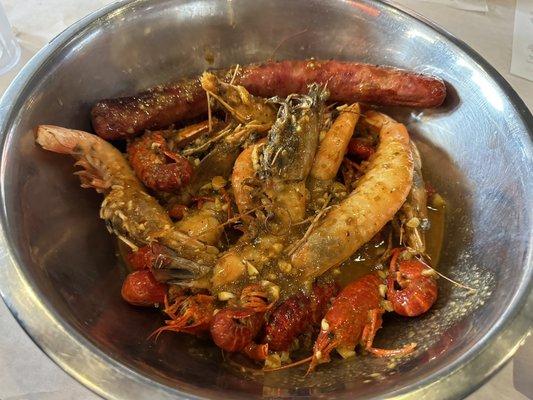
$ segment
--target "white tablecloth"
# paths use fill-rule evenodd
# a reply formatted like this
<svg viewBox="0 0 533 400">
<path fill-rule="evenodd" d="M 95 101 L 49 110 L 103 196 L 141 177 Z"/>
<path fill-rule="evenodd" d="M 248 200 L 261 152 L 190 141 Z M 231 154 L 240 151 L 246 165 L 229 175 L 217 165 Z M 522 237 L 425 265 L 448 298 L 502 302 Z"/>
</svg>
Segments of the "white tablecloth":
<svg viewBox="0 0 533 400">
<path fill-rule="evenodd" d="M 0 400 L 69 400 L 94 400 L 98 397 L 71 378 L 43 354 L 19 326 L 4 304 L 0 301 Z M 487 0 L 488 12 L 465 11 L 455 7 L 414 0 L 398 0 L 401 4 L 436 22 L 447 30 L 467 43 L 484 57 L 509 81 L 531 110 L 533 106 L 533 82 L 510 74 L 511 55 L 515 6 L 515 0 Z M 15 70 L 0 77 L 0 95 L 5 89 L 17 71 L 44 44 L 71 23 L 102 6 L 114 2 L 111 0 L 1 0 L 22 48 L 21 61 Z M 468 400 L 518 400 L 533 399 L 533 340 L 530 339 L 501 371 L 480 389 L 470 396 Z"/>
</svg>

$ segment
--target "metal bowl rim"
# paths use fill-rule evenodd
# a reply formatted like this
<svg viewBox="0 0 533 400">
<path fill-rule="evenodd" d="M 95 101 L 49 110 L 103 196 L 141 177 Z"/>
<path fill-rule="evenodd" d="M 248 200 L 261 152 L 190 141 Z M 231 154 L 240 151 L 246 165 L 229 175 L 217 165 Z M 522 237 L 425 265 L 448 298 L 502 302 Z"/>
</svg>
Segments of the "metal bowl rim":
<svg viewBox="0 0 533 400">
<path fill-rule="evenodd" d="M 15 293 L 12 289 L 18 284 L 24 284 L 31 280 L 18 266 L 18 262 L 12 241 L 6 233 L 7 220 L 4 183 L 5 165 L 5 156 L 11 135 L 6 134 L 8 127 L 12 125 L 16 116 L 16 103 L 35 74 L 49 58 L 72 40 L 76 40 L 83 36 L 84 31 L 100 21 L 100 23 L 113 18 L 114 14 L 142 4 L 146 0 L 120 0 L 88 15 L 61 32 L 32 57 L 16 76 L 0 100 L 0 121 L 2 156 L 0 168 L 2 207 L 1 216 L 1 239 L 9 250 L 0 249 L 0 258 L 16 270 L 19 282 L 9 283 L 13 279 L 4 268 L 0 270 L 3 283 L 0 292 L 5 303 L 17 321 L 32 340 L 48 357 L 77 380 L 96 393 L 103 396 L 120 396 L 120 391 L 114 391 L 112 387 L 104 389 L 95 382 L 81 375 L 51 349 L 36 340 L 30 315 L 20 315 L 15 305 Z M 394 396 L 405 394 L 435 382 L 436 377 L 448 376 L 457 371 L 460 367 L 469 363 L 490 344 L 495 342 L 498 336 L 520 315 L 533 308 L 533 295 L 531 291 L 533 284 L 533 235 L 529 237 L 528 252 L 523 262 L 529 263 L 524 278 L 498 321 L 482 339 L 451 363 L 423 380 L 392 392 Z M 407 17 L 424 24 L 444 37 L 466 54 L 489 76 L 498 84 L 518 113 L 531 138 L 533 137 L 533 116 L 523 101 L 505 79 L 480 55 L 464 42 L 418 13 L 388 0 L 370 0 L 384 4 L 388 9 L 398 10 Z M 160 382 L 151 379 L 117 361 L 97 347 L 81 334 L 74 330 L 63 336 L 73 345 L 80 349 L 86 349 L 104 362 L 106 366 L 120 374 L 128 380 L 146 384 L 153 388 L 155 384 L 167 394 L 199 399 L 203 398 L 176 388 L 171 388 Z M 484 367 L 486 371 L 483 376 L 461 391 L 461 395 L 467 395 L 480 386 L 502 367 L 512 356 L 519 346 L 515 346 L 504 354 L 498 354 L 495 360 L 496 364 L 492 369 Z M 38 292 L 35 288 L 24 285 L 27 292 L 33 294 L 35 303 L 41 302 L 42 306 L 46 309 L 49 320 L 56 325 L 65 326 L 65 322 L 43 298 L 38 296 Z M 527 328 L 521 327 L 522 332 L 513 332 L 518 344 L 527 334 Z M 531 140 L 528 151 L 531 156 Z M 83 357 L 80 352 L 77 357 Z"/>
</svg>

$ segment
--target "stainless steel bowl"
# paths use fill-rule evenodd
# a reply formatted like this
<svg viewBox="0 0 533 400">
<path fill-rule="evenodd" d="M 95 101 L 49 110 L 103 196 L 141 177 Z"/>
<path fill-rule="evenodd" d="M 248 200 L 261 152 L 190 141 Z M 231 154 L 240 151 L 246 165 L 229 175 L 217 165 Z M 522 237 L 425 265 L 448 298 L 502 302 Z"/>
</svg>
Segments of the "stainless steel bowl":
<svg viewBox="0 0 533 400">
<path fill-rule="evenodd" d="M 518 96 L 494 69 L 463 43 L 432 24 L 392 5 L 370 0 L 275 0 L 264 2 L 238 0 L 153 0 L 114 4 L 76 23 L 48 44 L 20 73 L 1 100 L 2 157 L 1 161 L 2 231 L 0 282 L 3 298 L 29 335 L 57 364 L 103 397 L 128 399 L 300 397 L 305 398 L 389 398 L 457 398 L 474 390 L 511 356 L 521 341 L 533 315 L 531 246 L 532 236 L 532 116 Z M 243 374 L 221 362 L 221 354 L 208 343 L 176 335 L 164 335 L 156 344 L 145 337 L 162 322 L 158 313 L 131 308 L 121 301 L 119 291 L 123 273 L 116 259 L 114 242 L 97 216 L 100 199 L 96 193 L 80 190 L 70 159 L 41 151 L 34 145 L 32 128 L 41 122 L 89 130 L 89 108 L 97 99 L 129 93 L 159 82 L 197 73 L 206 68 L 264 60 L 272 56 L 278 59 L 314 57 L 356 60 L 393 65 L 440 76 L 447 81 L 451 93 L 444 107 L 435 111 L 389 110 L 408 125 L 423 154 L 427 176 L 448 200 L 447 231 L 439 269 L 456 280 L 479 289 L 474 296 L 442 279 L 440 302 L 428 316 L 409 320 L 388 318 L 379 337 L 383 346 L 406 340 L 421 342 L 421 349 L 414 357 L 391 366 L 388 360 L 365 357 L 344 361 L 337 360 L 304 379 L 301 369 L 267 375 Z"/>
</svg>

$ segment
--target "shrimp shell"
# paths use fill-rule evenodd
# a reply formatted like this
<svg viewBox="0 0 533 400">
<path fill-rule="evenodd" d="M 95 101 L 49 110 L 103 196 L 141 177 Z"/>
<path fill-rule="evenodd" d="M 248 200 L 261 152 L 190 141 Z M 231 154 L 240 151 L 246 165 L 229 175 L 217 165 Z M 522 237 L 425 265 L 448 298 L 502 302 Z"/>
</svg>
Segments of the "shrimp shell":
<svg viewBox="0 0 533 400">
<path fill-rule="evenodd" d="M 365 174 L 357 183 L 355 190 L 337 206 L 331 209 L 292 256 L 291 261 L 294 268 L 300 273 L 303 280 L 314 279 L 332 267 L 341 263 L 372 238 L 393 217 L 403 204 L 411 188 L 413 176 L 413 162 L 408 133 L 405 126 L 378 112 L 370 111 L 365 115 L 365 121 L 371 128 L 378 129 L 380 141 L 376 152 L 370 161 Z"/>
<path fill-rule="evenodd" d="M 233 190 L 235 200 L 238 210 L 242 216 L 254 208 L 253 199 L 253 193 L 254 189 L 251 186 L 247 185 L 247 181 L 254 178 L 255 170 L 253 164 L 253 152 L 259 144 L 253 144 L 242 151 L 235 162 L 232 175 L 231 176 L 231 183 Z"/>
<path fill-rule="evenodd" d="M 314 159 L 313 165 L 309 175 L 315 179 L 326 181 L 334 179 L 338 171 L 359 118 L 360 114 L 360 109 L 359 104 L 355 103 L 343 109 L 326 134 L 323 140 L 321 141 Z"/>
<path fill-rule="evenodd" d="M 251 95 L 244 87 L 225 83 L 212 73 L 208 72 L 204 72 L 200 79 L 200 83 L 205 91 L 216 98 L 221 105 L 237 120 L 241 123 L 245 124 L 253 122 L 260 125 L 264 125 L 262 130 L 268 130 L 276 118 L 276 113 L 274 107 L 262 98 Z"/>
</svg>

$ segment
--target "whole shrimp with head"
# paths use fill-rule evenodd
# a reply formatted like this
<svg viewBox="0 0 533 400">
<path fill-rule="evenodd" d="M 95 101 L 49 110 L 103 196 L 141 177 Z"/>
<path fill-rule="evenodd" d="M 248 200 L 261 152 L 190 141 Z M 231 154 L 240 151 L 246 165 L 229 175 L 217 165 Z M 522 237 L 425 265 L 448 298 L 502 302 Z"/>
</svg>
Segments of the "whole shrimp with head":
<svg viewBox="0 0 533 400">
<path fill-rule="evenodd" d="M 200 79 L 201 85 L 210 99 L 207 125 L 210 133 L 201 140 L 201 138 L 196 139 L 181 149 L 181 154 L 197 158 L 199 164 L 192 174 L 189 184 L 183 190 L 182 197 L 188 195 L 193 196 L 216 176 L 229 177 L 241 148 L 255 136 L 259 136 L 269 130 L 275 120 L 276 114 L 275 107 L 265 99 L 250 95 L 244 87 L 223 82 L 213 74 L 205 72 Z M 225 112 L 225 124 L 219 123 L 217 119 L 210 114 L 211 110 Z"/>
<path fill-rule="evenodd" d="M 288 263 L 280 258 L 284 245 L 293 232 L 293 226 L 301 222 L 305 217 L 308 193 L 305 185 L 307 177 L 312 167 L 315 154 L 318 145 L 319 125 L 327 92 L 319 85 L 311 85 L 308 95 L 291 95 L 284 100 L 274 99 L 280 106 L 277 119 L 269 132 L 265 143 L 255 144 L 252 150 L 245 149 L 239 158 L 232 177 L 233 182 L 255 181 L 256 190 L 248 191 L 239 186 L 234 193 L 236 202 L 242 211 L 259 208 L 253 223 L 256 229 L 250 229 L 241 239 L 239 243 L 221 256 L 214 269 L 212 281 L 215 289 L 235 285 L 231 290 L 238 290 L 238 286 L 251 279 L 266 278 L 273 273 L 273 269 L 279 273 L 278 264 Z M 245 163 L 249 163 L 248 167 L 240 166 Z"/>
<path fill-rule="evenodd" d="M 301 275 L 302 279 L 314 279 L 329 269 L 340 264 L 366 243 L 390 221 L 405 201 L 411 188 L 413 176 L 413 164 L 408 133 L 405 126 L 378 112 L 370 111 L 363 117 L 363 122 L 378 132 L 379 144 L 363 175 L 358 181 L 354 191 L 345 199 L 329 211 L 292 255 L 291 262 Z"/>
<path fill-rule="evenodd" d="M 160 243 L 173 251 L 180 267 L 186 270 L 184 275 L 189 279 L 195 279 L 204 275 L 215 261 L 218 253 L 218 248 L 203 243 L 178 230 L 155 198 L 149 195 L 138 180 L 125 158 L 114 146 L 99 137 L 86 132 L 47 125 L 40 125 L 36 132 L 36 140 L 44 149 L 58 153 L 68 154 L 77 159 L 76 165 L 84 169 L 75 173 L 80 179 L 84 188 L 92 187 L 105 196 L 100 209 L 100 217 L 105 220 L 109 230 L 114 233 L 134 250 L 145 244 Z"/>
</svg>

